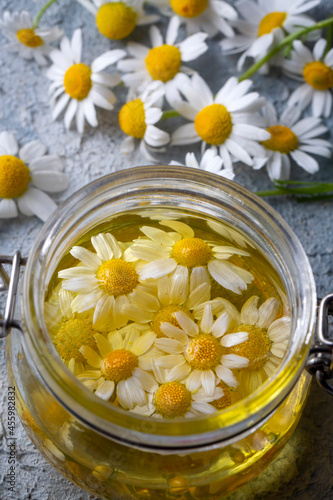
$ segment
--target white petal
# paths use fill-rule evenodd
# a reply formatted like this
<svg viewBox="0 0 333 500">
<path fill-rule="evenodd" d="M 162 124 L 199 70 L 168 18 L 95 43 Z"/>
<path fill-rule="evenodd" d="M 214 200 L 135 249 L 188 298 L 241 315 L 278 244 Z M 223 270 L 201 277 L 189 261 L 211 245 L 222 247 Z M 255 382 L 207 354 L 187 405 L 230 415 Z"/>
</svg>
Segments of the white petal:
<svg viewBox="0 0 333 500">
<path fill-rule="evenodd" d="M 176 311 L 174 314 L 177 320 L 177 321 L 181 327 L 185 332 L 187 335 L 194 336 L 198 334 L 199 333 L 199 329 L 197 324 L 186 314 L 182 311 Z"/>
<path fill-rule="evenodd" d="M 90 251 L 83 247 L 77 246 L 73 246 L 70 252 L 73 257 L 81 261 L 84 265 L 93 270 L 96 271 L 97 269 L 102 263 L 101 259 L 94 253 Z"/>
<path fill-rule="evenodd" d="M 157 279 L 169 274 L 177 268 L 177 264 L 174 259 L 160 259 L 154 261 L 147 264 L 139 271 L 139 275 L 141 280 L 145 280 L 151 278 Z"/>
<path fill-rule="evenodd" d="M 156 338 L 156 334 L 151 331 L 150 331 L 143 335 L 133 342 L 133 347 L 132 345 L 131 351 L 138 356 L 139 356 L 145 353 L 151 347 L 154 342 Z"/>
<path fill-rule="evenodd" d="M 98 388 L 95 392 L 96 395 L 102 399 L 106 401 L 108 401 L 114 392 L 115 384 L 114 382 L 109 380 L 105 380 Z"/>
<path fill-rule="evenodd" d="M 69 179 L 67 175 L 60 172 L 44 171 L 36 171 L 32 173 L 32 181 L 35 186 L 40 189 L 44 191 L 54 193 L 63 191 L 67 189 L 69 185 Z"/>
<path fill-rule="evenodd" d="M 220 365 L 218 365 L 215 369 L 215 371 L 218 377 L 228 386 L 234 388 L 236 388 L 239 384 L 237 380 L 230 369 L 224 366 Z"/>
<path fill-rule="evenodd" d="M 227 330 L 229 326 L 231 319 L 230 315 L 225 311 L 218 317 L 214 324 L 212 328 L 212 334 L 217 338 L 221 337 Z"/>
<path fill-rule="evenodd" d="M 247 288 L 246 282 L 241 278 L 239 273 L 228 263 L 223 261 L 214 260 L 208 263 L 208 269 L 213 278 L 222 286 L 233 291 L 238 294 Z"/>
<path fill-rule="evenodd" d="M 91 66 L 92 71 L 95 73 L 99 72 L 103 70 L 108 66 L 113 64 L 126 55 L 126 51 L 119 49 L 114 49 L 116 50 L 111 50 L 104 53 L 100 56 L 96 58 L 93 62 Z"/>
<path fill-rule="evenodd" d="M 223 366 L 224 366 L 231 369 L 248 367 L 249 361 L 247 358 L 233 354 L 225 354 L 227 355 L 223 355 L 221 361 Z"/>
<path fill-rule="evenodd" d="M 224 336 L 223 337 L 221 341 L 221 345 L 225 347 L 231 347 L 237 345 L 244 342 L 244 341 L 248 340 L 248 333 L 246 332 L 236 332 L 232 334 L 228 334 Z"/>
<path fill-rule="evenodd" d="M 0 145 L 5 151 L 4 155 L 5 154 L 10 155 L 16 155 L 18 151 L 18 145 L 14 135 L 6 131 L 4 131 L 0 133 Z"/>
<path fill-rule="evenodd" d="M 53 200 L 49 196 L 38 189 L 31 187 L 22 195 L 21 200 L 24 200 L 24 202 L 28 208 L 33 213 L 42 220 L 46 221 L 52 213 L 56 210 L 57 206 Z"/>
<path fill-rule="evenodd" d="M 2 199 L 0 202 L 0 218 L 13 218 L 17 216 L 18 216 L 18 212 L 16 204 L 14 200 L 10 199 Z M 25 213 L 24 211 L 21 212 Z"/>
<path fill-rule="evenodd" d="M 183 353 L 183 349 L 184 349 L 183 343 L 182 343 L 177 340 L 169 338 L 159 338 L 155 340 L 155 347 L 160 350 L 169 354 L 179 354 Z"/>
<path fill-rule="evenodd" d="M 259 313 L 258 308 L 259 297 L 257 296 L 251 296 L 245 303 L 242 308 L 241 313 L 241 322 L 244 324 L 252 325 L 256 325 L 259 317 Z"/>
<path fill-rule="evenodd" d="M 28 143 L 20 149 L 19 154 L 20 157 L 24 162 L 29 163 L 36 158 L 38 158 L 44 156 L 46 152 L 46 146 L 41 143 L 40 141 L 36 140 Z"/>
<path fill-rule="evenodd" d="M 213 396 L 215 389 L 215 376 L 212 370 L 204 370 L 203 372 L 202 370 L 201 380 L 203 389 L 205 393 L 209 396 Z"/>
<path fill-rule="evenodd" d="M 214 322 L 211 304 L 207 304 L 204 306 L 204 310 L 200 326 L 202 332 L 205 333 L 211 333 Z"/>
<path fill-rule="evenodd" d="M 280 302 L 275 298 L 271 297 L 262 304 L 259 309 L 259 315 L 258 324 L 259 328 L 268 328 L 275 319 L 279 310 L 280 306 Z"/>
<path fill-rule="evenodd" d="M 193 392 L 197 390 L 201 387 L 201 376 L 202 372 L 198 370 L 195 369 L 188 377 L 186 380 L 186 385 L 187 389 L 191 392 Z"/>
</svg>

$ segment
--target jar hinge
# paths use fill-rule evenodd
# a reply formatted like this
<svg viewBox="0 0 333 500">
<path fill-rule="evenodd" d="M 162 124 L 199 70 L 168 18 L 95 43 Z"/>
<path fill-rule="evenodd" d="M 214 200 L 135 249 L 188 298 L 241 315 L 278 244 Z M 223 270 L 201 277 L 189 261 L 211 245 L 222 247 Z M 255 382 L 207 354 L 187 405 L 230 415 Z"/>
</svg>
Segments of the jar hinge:
<svg viewBox="0 0 333 500">
<path fill-rule="evenodd" d="M 306 364 L 306 368 L 309 373 L 315 377 L 320 386 L 322 386 L 329 394 L 333 396 L 333 385 L 327 382 L 333 378 L 333 340 L 330 340 L 329 329 L 329 315 L 333 316 L 333 294 L 330 294 L 319 300 L 317 331 L 317 342 L 310 350 L 310 354 Z"/>
<path fill-rule="evenodd" d="M 17 250 L 13 256 L 0 256 L 0 292 L 3 291 L 7 292 L 7 297 L 4 315 L 0 314 L 0 338 L 6 337 L 10 332 L 11 328 L 15 328 L 22 331 L 22 327 L 20 321 L 13 318 L 15 307 L 18 284 L 19 282 L 20 268 L 26 264 L 27 258 L 22 258 L 20 252 Z M 10 277 L 3 266 L 5 263 L 12 266 Z"/>
</svg>

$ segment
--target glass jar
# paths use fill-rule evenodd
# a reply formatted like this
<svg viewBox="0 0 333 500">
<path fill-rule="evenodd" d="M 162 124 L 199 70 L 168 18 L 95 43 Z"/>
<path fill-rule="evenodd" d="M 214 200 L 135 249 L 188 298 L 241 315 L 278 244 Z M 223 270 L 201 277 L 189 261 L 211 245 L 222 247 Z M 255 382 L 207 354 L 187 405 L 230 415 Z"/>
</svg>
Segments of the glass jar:
<svg viewBox="0 0 333 500">
<path fill-rule="evenodd" d="M 218 500 L 257 476 L 275 457 L 294 430 L 306 401 L 310 378 L 304 369 L 314 330 L 316 307 L 315 285 L 309 262 L 301 245 L 289 227 L 271 207 L 239 185 L 218 176 L 188 168 L 163 166 L 133 168 L 101 178 L 76 193 L 58 209 L 42 228 L 28 258 L 23 280 L 23 292 L 21 302 L 23 335 L 10 334 L 7 344 L 8 371 L 11 385 L 15 386 L 17 410 L 24 427 L 37 448 L 60 472 L 90 493 L 109 500 L 150 499 Z M 49 283 L 61 260 L 73 245 L 83 240 L 87 232 L 108 223 L 112 217 L 147 209 L 175 209 L 221 221 L 245 234 L 273 266 L 283 285 L 291 308 L 292 324 L 290 344 L 284 359 L 272 377 L 250 396 L 223 410 L 210 415 L 186 420 L 156 420 L 123 410 L 104 402 L 83 386 L 62 362 L 47 331 L 43 311 L 45 296 Z"/>
</svg>

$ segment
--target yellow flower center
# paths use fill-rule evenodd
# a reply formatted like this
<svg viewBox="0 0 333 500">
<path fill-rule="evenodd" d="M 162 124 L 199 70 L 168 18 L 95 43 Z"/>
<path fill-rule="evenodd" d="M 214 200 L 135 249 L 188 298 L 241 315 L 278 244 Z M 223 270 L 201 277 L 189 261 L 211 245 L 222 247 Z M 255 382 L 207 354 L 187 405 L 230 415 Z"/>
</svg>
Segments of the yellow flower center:
<svg viewBox="0 0 333 500">
<path fill-rule="evenodd" d="M 134 29 L 136 25 L 137 15 L 135 11 L 125 3 L 120 1 L 118 2 L 107 3 L 101 6 L 98 11 L 96 17 L 96 21 L 97 27 L 101 34 L 110 39 L 117 40 L 127 37 Z"/>
<path fill-rule="evenodd" d="M 285 126 L 281 125 L 273 125 L 275 126 L 268 127 L 267 130 L 271 135 L 271 138 L 261 143 L 264 147 L 270 150 L 274 151 L 278 151 L 281 153 L 287 154 L 297 149 L 299 143 L 298 138 L 291 129 Z"/>
<path fill-rule="evenodd" d="M 261 37 L 263 35 L 270 33 L 276 28 L 281 28 L 287 16 L 288 15 L 284 12 L 280 12 L 276 11 L 278 12 L 272 12 L 263 17 L 259 25 L 258 32 L 258 37 Z"/>
<path fill-rule="evenodd" d="M 40 46 L 43 45 L 43 41 L 41 37 L 35 34 L 34 30 L 32 29 L 22 29 L 18 31 L 17 31 L 16 35 L 19 41 L 23 44 L 31 48 L 35 48 Z"/>
<path fill-rule="evenodd" d="M 249 359 L 249 365 L 245 368 L 251 370 L 261 368 L 267 360 L 272 343 L 265 331 L 256 326 L 250 325 L 240 325 L 233 331 L 235 332 L 239 331 L 248 332 L 248 340 L 235 346 L 228 348 L 229 353 L 235 354 Z"/>
<path fill-rule="evenodd" d="M 119 122 L 120 127 L 124 133 L 128 135 L 139 139 L 143 139 L 146 129 L 145 115 L 144 106 L 142 100 L 138 98 L 138 99 L 129 102 L 122 106 L 118 116 Z"/>
<path fill-rule="evenodd" d="M 79 350 L 81 346 L 85 345 L 95 349 L 96 346 L 94 335 L 98 332 L 92 328 L 92 323 L 84 319 L 73 318 L 63 322 L 54 338 L 54 344 L 60 356 L 67 362 L 72 358 L 74 358 L 79 362 L 85 362 L 85 359 Z"/>
<path fill-rule="evenodd" d="M 327 90 L 333 86 L 333 70 L 328 66 L 324 63 L 320 61 L 317 61 L 306 64 L 303 70 L 303 75 L 306 82 L 311 86 L 317 90 Z"/>
<path fill-rule="evenodd" d="M 21 196 L 27 189 L 30 181 L 30 173 L 28 168 L 23 161 L 16 157 L 11 155 L 2 155 L 0 158 L 0 198 L 13 198 Z"/>
<path fill-rule="evenodd" d="M 170 4 L 174 12 L 179 15 L 183 17 L 187 17 L 189 18 L 196 17 L 203 13 L 206 8 L 208 4 L 208 0 L 170 0 Z"/>
<path fill-rule="evenodd" d="M 134 290 L 138 283 L 138 275 L 133 266 L 129 263 L 120 259 L 112 259 L 103 263 L 98 269 L 96 275 L 97 278 L 100 283 L 100 287 L 109 294 L 117 297 L 121 295 L 125 295 L 130 293 Z"/>
<path fill-rule="evenodd" d="M 193 267 L 206 265 L 213 256 L 212 250 L 206 242 L 199 238 L 191 237 L 187 237 L 189 238 L 184 238 L 174 244 L 173 249 L 172 247 L 171 257 L 175 259 L 177 263 L 183 266 L 191 268 Z"/>
<path fill-rule="evenodd" d="M 161 385 L 156 391 L 154 400 L 156 413 L 157 413 L 167 418 L 171 418 L 183 416 L 189 409 L 191 404 L 191 393 L 184 385 L 179 382 L 170 382 Z"/>
<path fill-rule="evenodd" d="M 153 330 L 156 334 L 157 338 L 166 337 L 163 333 L 160 328 L 161 323 L 166 322 L 171 324 L 179 328 L 181 328 L 176 318 L 174 313 L 180 311 L 184 312 L 188 316 L 192 319 L 194 319 L 190 311 L 186 308 L 182 306 L 178 305 L 171 305 L 161 309 L 155 316 L 153 321 L 151 325 Z"/>
<path fill-rule="evenodd" d="M 229 388 L 222 382 L 220 382 L 217 387 L 221 387 L 223 389 L 224 393 L 222 397 L 211 402 L 212 406 L 214 406 L 217 410 L 221 410 L 231 405 L 231 392 Z"/>
<path fill-rule="evenodd" d="M 82 63 L 78 63 L 71 66 L 66 72 L 64 78 L 64 85 L 66 93 L 70 95 L 70 97 L 74 99 L 81 100 L 85 99 L 88 95 L 90 91 L 92 86 L 91 75 L 91 69 L 86 65 Z"/>
<path fill-rule="evenodd" d="M 158 47 L 156 47 L 150 50 L 145 60 L 146 67 L 151 77 L 155 80 L 159 80 L 163 82 L 166 82 L 174 78 L 178 72 L 181 66 L 181 55 L 180 50 L 176 47 L 172 45 L 165 44 Z"/>
<path fill-rule="evenodd" d="M 118 382 L 122 380 L 126 380 L 127 378 L 131 377 L 134 370 L 138 365 L 138 357 L 133 353 L 125 349 L 117 349 L 107 354 L 102 363 L 101 369 L 106 378 L 115 382 Z"/>
<path fill-rule="evenodd" d="M 197 115 L 194 122 L 195 129 L 199 136 L 206 142 L 211 145 L 216 145 L 223 144 L 230 135 L 232 130 L 232 123 L 231 116 L 224 105 L 218 104 L 212 104 L 202 109 Z"/>
<path fill-rule="evenodd" d="M 213 369 L 220 363 L 222 354 L 224 353 L 224 349 L 216 338 L 209 334 L 197 334 L 185 349 L 185 357 L 192 368 L 200 370 L 208 370 Z"/>
</svg>

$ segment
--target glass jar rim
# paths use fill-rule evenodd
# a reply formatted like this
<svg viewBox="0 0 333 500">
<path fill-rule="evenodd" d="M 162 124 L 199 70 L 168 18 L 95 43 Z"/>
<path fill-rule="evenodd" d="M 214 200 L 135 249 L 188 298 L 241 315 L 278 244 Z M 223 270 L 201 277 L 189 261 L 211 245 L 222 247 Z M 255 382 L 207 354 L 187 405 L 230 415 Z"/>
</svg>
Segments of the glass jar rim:
<svg viewBox="0 0 333 500">
<path fill-rule="evenodd" d="M 281 403 L 293 388 L 303 369 L 311 342 L 315 322 L 316 302 L 315 284 L 308 259 L 298 239 L 283 219 L 264 201 L 238 184 L 219 176 L 187 167 L 163 166 L 132 167 L 106 176 L 89 184 L 69 197 L 43 226 L 29 256 L 23 282 L 22 319 L 24 334 L 29 355 L 44 383 L 61 404 L 86 425 L 107 436 L 140 448 L 160 450 L 195 449 L 230 439 L 259 426 Z M 43 315 L 43 304 L 47 281 L 53 273 L 60 258 L 83 233 L 83 221 L 93 224 L 97 205 L 103 207 L 109 206 L 121 211 L 129 200 L 145 205 L 149 201 L 152 206 L 164 206 L 165 199 L 170 199 L 173 205 L 182 194 L 185 203 L 191 204 L 196 200 L 202 214 L 206 210 L 226 210 L 240 222 L 246 221 L 253 226 L 251 234 L 252 238 L 258 233 L 258 238 L 267 251 L 272 245 L 272 255 L 280 252 L 279 262 L 289 276 L 289 298 L 293 303 L 292 315 L 294 339 L 290 346 L 290 351 L 272 377 L 250 396 L 228 408 L 210 415 L 188 419 L 159 420 L 146 417 L 114 407 L 100 399 L 82 385 L 69 371 L 57 354 L 47 331 Z M 80 229 L 81 233 L 74 236 L 70 234 L 73 229 Z"/>
</svg>

